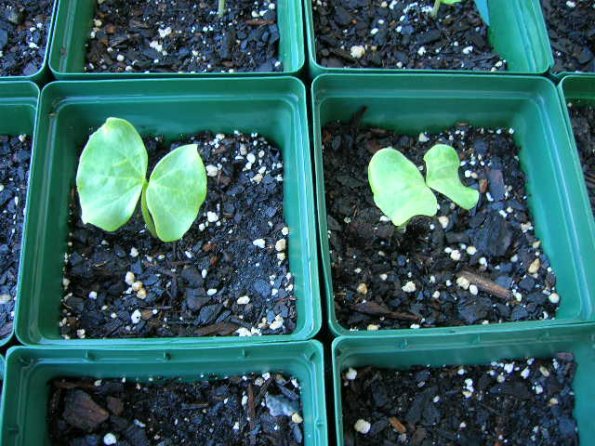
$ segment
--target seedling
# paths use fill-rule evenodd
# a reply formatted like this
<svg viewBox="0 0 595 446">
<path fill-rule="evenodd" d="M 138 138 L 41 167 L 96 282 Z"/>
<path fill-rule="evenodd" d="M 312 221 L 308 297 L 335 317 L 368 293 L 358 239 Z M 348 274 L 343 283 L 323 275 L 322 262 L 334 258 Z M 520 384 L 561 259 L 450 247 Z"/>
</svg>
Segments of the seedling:
<svg viewBox="0 0 595 446">
<path fill-rule="evenodd" d="M 407 225 L 412 218 L 422 215 L 431 217 L 436 215 L 438 206 L 436 198 L 431 189 L 436 190 L 450 199 L 464 209 L 469 210 L 478 204 L 479 192 L 463 185 L 458 177 L 459 159 L 455 149 L 448 145 L 436 144 L 424 156 L 427 172 L 425 181 L 415 164 L 398 151 L 391 147 L 382 149 L 373 156 L 368 167 L 368 178 L 375 202 L 382 212 L 390 218 L 393 223 L 401 232 L 405 231 Z"/>
<path fill-rule="evenodd" d="M 435 0 L 435 1 L 431 14 L 432 17 L 435 18 L 438 16 L 439 9 L 441 5 L 441 4 L 452 5 L 453 5 L 462 1 L 463 0 Z"/>
<path fill-rule="evenodd" d="M 226 0 L 218 0 L 218 11 L 217 13 L 218 17 L 222 17 L 224 15 L 226 6 Z"/>
<path fill-rule="evenodd" d="M 195 221 L 199 210 L 206 197 L 206 172 L 196 144 L 184 145 L 170 152 L 159 161 L 147 182 L 148 155 L 142 139 L 132 124 L 125 120 L 117 118 L 108 118 L 104 124 L 90 136 L 80 157 L 76 179 L 76 184 L 82 210 L 82 220 L 107 231 L 115 231 L 128 222 L 136 209 L 140 196 L 142 214 L 149 232 L 166 243 L 181 239 Z"/>
</svg>

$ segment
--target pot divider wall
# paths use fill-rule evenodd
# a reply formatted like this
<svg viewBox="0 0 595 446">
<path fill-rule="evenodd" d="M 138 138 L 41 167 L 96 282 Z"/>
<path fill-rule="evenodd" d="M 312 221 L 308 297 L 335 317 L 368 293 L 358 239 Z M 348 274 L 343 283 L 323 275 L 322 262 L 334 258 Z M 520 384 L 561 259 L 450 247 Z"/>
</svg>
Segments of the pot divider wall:
<svg viewBox="0 0 595 446">
<path fill-rule="evenodd" d="M 161 135 L 168 138 L 194 134 L 204 129 L 219 132 L 256 132 L 277 144 L 284 158 L 284 217 L 290 229 L 288 249 L 289 267 L 294 277 L 297 315 L 296 329 L 291 335 L 253 336 L 250 342 L 264 342 L 308 339 L 315 335 L 321 323 L 312 181 L 304 87 L 298 80 L 291 78 L 270 78 L 265 82 L 261 79 L 158 80 L 76 82 L 57 82 L 45 87 L 41 97 L 36 149 L 32 164 L 32 193 L 27 209 L 29 217 L 28 241 L 23 260 L 23 274 L 29 279 L 23 283 L 23 303 L 17 316 L 18 339 L 25 344 L 94 345 L 155 344 L 156 338 L 95 340 L 91 339 L 63 340 L 60 335 L 59 327 L 64 257 L 67 242 L 69 205 L 79 151 L 89 136 L 89 129 L 98 127 L 110 116 L 117 116 L 131 121 L 144 135 Z M 168 344 L 192 344 L 213 342 L 213 338 L 162 338 Z M 235 336 L 217 338 L 217 343 L 236 343 L 245 341 Z"/>
<path fill-rule="evenodd" d="M 9 383 L 4 396 L 6 410 L 2 414 L 3 421 L 0 442 L 10 446 L 49 445 L 47 415 L 50 387 L 48 382 L 57 377 L 125 378 L 142 382 L 152 378 L 181 379 L 189 381 L 203 380 L 212 377 L 225 377 L 268 372 L 281 372 L 296 378 L 300 384 L 302 407 L 304 446 L 324 446 L 328 444 L 324 390 L 324 373 L 322 345 L 315 341 L 284 344 L 250 345 L 246 343 L 233 346 L 218 344 L 200 347 L 167 346 L 155 344 L 149 348 L 87 349 L 60 349 L 48 347 L 17 347 L 10 349 L 7 358 L 6 379 Z"/>
<path fill-rule="evenodd" d="M 509 64 L 509 73 L 540 74 L 544 73 L 553 62 L 546 30 L 538 1 L 510 0 L 503 2 L 499 0 L 487 0 L 490 20 L 489 39 L 493 47 Z M 444 72 L 471 73 L 464 70 L 436 70 L 365 68 L 330 68 L 320 65 L 316 59 L 316 37 L 314 31 L 314 22 L 312 4 L 318 0 L 305 0 L 306 33 L 310 76 L 312 79 L 321 74 L 331 74 L 344 73 L 348 74 L 361 73 L 434 73 Z"/>
<path fill-rule="evenodd" d="M 370 336 L 376 337 L 399 332 L 412 336 L 411 330 L 351 331 L 336 319 L 328 240 L 324 175 L 334 173 L 323 172 L 321 128 L 331 121 L 349 121 L 355 112 L 366 106 L 367 110 L 363 118 L 362 126 L 375 126 L 418 136 L 421 131 L 437 132 L 460 122 L 491 128 L 510 127 L 515 128 L 515 141 L 521 149 L 520 160 L 527 177 L 528 202 L 536 232 L 557 276 L 557 289 L 562 299 L 555 320 L 434 328 L 423 328 L 421 332 L 452 333 L 472 333 L 479 330 L 491 332 L 507 332 L 513 330 L 594 321 L 593 304 L 595 285 L 591 273 L 595 258 L 595 236 L 592 230 L 592 218 L 575 150 L 571 149 L 561 105 L 555 88 L 551 82 L 542 78 L 503 76 L 427 75 L 409 76 L 371 75 L 322 75 L 313 82 L 313 133 L 317 191 L 319 230 L 324 279 L 330 327 L 336 335 Z"/>
<path fill-rule="evenodd" d="M 39 90 L 37 86 L 31 82 L 21 81 L 19 82 L 0 82 L 0 135 L 7 135 L 16 136 L 22 134 L 27 134 L 33 140 L 34 129 L 35 125 L 35 117 L 39 95 Z M 23 281 L 20 267 L 19 268 L 18 288 L 16 297 L 17 305 L 20 297 L 20 290 Z M 0 340 L 0 346 L 7 344 L 12 337 L 12 334 Z M 21 257 L 24 250 L 25 237 L 23 234 L 23 244 L 21 247 Z M 23 230 L 25 235 L 26 219 L 23 225 Z"/>
<path fill-rule="evenodd" d="M 55 36 L 53 40 L 49 58 L 49 66 L 55 77 L 60 80 L 84 79 L 145 78 L 200 77 L 236 77 L 272 75 L 296 75 L 304 68 L 305 56 L 302 16 L 302 5 L 301 0 L 278 0 L 277 13 L 280 37 L 279 50 L 279 59 L 283 64 L 283 72 L 279 73 L 269 72 L 202 73 L 177 73 L 173 72 L 161 73 L 134 73 L 130 72 L 118 73 L 99 73 L 85 72 L 83 68 L 85 64 L 85 45 L 92 27 L 96 1 L 61 0 L 57 11 Z"/>
<path fill-rule="evenodd" d="M 557 87 L 560 94 L 564 116 L 567 125 L 567 129 L 570 139 L 572 147 L 578 152 L 578 147 L 574 134 L 568 108 L 568 103 L 577 101 L 584 105 L 595 106 L 595 74 L 577 74 L 569 76 L 565 76 Z M 595 234 L 595 220 L 592 219 L 591 231 Z M 581 171 L 582 167 L 579 160 L 578 170 Z"/>
<path fill-rule="evenodd" d="M 335 399 L 337 446 L 343 445 L 343 430 L 341 389 L 342 383 L 342 372 L 351 367 L 355 368 L 368 366 L 397 369 L 406 369 L 416 365 L 439 367 L 446 365 L 480 365 L 503 360 L 535 357 L 540 358 L 550 358 L 555 354 L 561 352 L 573 352 L 577 366 L 577 370 L 573 385 L 576 396 L 574 415 L 578 425 L 578 430 L 581 444 L 591 444 L 595 436 L 595 427 L 592 422 L 592 414 L 595 409 L 595 389 L 592 384 L 592 376 L 595 371 L 595 356 L 592 351 L 595 347 L 591 328 L 585 326 L 580 327 L 546 330 L 532 330 L 518 331 L 511 337 L 499 333 L 483 334 L 473 334 L 469 333 L 445 337 L 439 333 L 410 336 L 389 336 L 379 339 L 368 339 L 349 337 L 340 337 L 333 342 L 333 384 Z"/>
</svg>

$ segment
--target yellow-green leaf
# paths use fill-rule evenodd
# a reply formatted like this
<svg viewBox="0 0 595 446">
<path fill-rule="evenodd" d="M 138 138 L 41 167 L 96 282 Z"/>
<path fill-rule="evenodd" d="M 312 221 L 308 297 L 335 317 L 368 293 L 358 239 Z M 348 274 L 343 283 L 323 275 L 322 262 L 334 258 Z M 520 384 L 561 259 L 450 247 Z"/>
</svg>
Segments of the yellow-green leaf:
<svg viewBox="0 0 595 446">
<path fill-rule="evenodd" d="M 148 156 L 143 142 L 137 131 L 128 121 L 117 118 L 108 118 L 104 124 L 90 136 L 80 157 L 76 179 L 76 183 L 82 211 L 82 219 L 84 223 L 90 223 L 107 231 L 115 231 L 127 222 L 134 212 L 145 180 L 148 162 Z"/>
<path fill-rule="evenodd" d="M 474 207 L 477 203 L 479 199 L 479 192 L 473 188 L 467 187 L 461 182 L 458 173 L 460 162 L 458 155 L 454 148 L 450 146 L 442 144 L 435 145 L 425 154 L 424 159 L 427 168 L 426 181 L 428 186 L 444 195 L 461 207 L 468 210 Z"/>
<path fill-rule="evenodd" d="M 368 167 L 368 178 L 374 197 L 375 203 L 385 215 L 389 217 L 396 226 L 403 227 L 414 217 L 419 215 L 434 216 L 437 211 L 437 201 L 432 191 L 427 187 L 421 174 L 416 166 L 398 151 L 392 148 L 385 148 L 375 153 Z"/>
<path fill-rule="evenodd" d="M 164 242 L 169 242 L 181 239 L 191 226 L 198 214 L 200 207 L 206 198 L 207 184 L 207 178 L 204 165 L 198 153 L 198 149 L 196 144 L 182 146 L 177 148 L 161 159 L 152 172 L 146 192 L 146 207 L 152 219 L 157 236 Z"/>
</svg>

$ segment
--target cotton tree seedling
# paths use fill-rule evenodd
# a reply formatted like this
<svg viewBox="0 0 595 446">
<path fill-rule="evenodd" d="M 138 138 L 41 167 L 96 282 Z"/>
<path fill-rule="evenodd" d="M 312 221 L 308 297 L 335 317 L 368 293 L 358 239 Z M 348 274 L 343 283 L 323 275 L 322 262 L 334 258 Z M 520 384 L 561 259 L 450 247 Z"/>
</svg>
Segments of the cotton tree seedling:
<svg viewBox="0 0 595 446">
<path fill-rule="evenodd" d="M 437 201 L 434 195 L 425 183 L 423 177 L 415 164 L 398 151 L 392 148 L 384 148 L 375 153 L 368 166 L 368 177 L 375 203 L 385 215 L 389 217 L 395 226 L 404 231 L 409 221 L 414 217 L 419 215 L 434 216 L 437 211 Z"/>
<path fill-rule="evenodd" d="M 134 127 L 128 121 L 117 118 L 108 118 L 102 126 L 91 135 L 80 156 L 76 179 L 76 184 L 81 205 L 83 222 L 92 224 L 106 231 L 115 231 L 128 222 L 136 209 L 140 196 L 142 215 L 151 234 L 165 242 L 180 240 L 195 220 L 199 210 L 206 197 L 207 178 L 205 169 L 196 144 L 184 145 L 170 152 L 158 162 L 147 182 L 148 155 L 142 139 Z"/>
<path fill-rule="evenodd" d="M 453 5 L 462 1 L 463 0 L 435 0 L 435 2 L 433 8 L 431 12 L 431 16 L 435 18 L 438 16 L 439 9 L 441 5 L 441 4 L 452 5 Z"/>
<path fill-rule="evenodd" d="M 217 13 L 218 17 L 222 17 L 224 15 L 226 6 L 226 0 L 218 0 L 218 11 Z"/>
<path fill-rule="evenodd" d="M 393 223 L 403 233 L 408 223 L 412 218 L 422 215 L 431 217 L 436 215 L 438 206 L 436 198 L 431 189 L 438 191 L 466 210 L 473 208 L 479 200 L 479 193 L 474 189 L 464 186 L 458 177 L 459 159 L 455 149 L 442 143 L 432 147 L 424 156 L 427 170 L 427 175 L 425 181 L 415 164 L 406 158 L 403 154 L 391 147 L 382 149 L 373 156 L 368 167 L 368 179 L 373 195 L 375 203 L 383 213 L 389 217 Z"/>
</svg>

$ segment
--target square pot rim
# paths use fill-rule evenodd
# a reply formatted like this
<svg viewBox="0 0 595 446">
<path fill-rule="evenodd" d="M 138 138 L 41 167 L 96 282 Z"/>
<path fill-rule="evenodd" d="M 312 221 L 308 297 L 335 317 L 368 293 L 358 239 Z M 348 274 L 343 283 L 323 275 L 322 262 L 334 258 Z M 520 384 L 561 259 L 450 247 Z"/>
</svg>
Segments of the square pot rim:
<svg viewBox="0 0 595 446">
<path fill-rule="evenodd" d="M 74 71 L 62 70 L 52 64 L 52 59 L 59 56 L 61 49 L 57 39 L 52 38 L 51 46 L 46 53 L 48 67 L 55 79 L 59 81 L 119 80 L 160 79 L 197 79 L 240 78 L 274 77 L 297 76 L 305 67 L 306 61 L 304 39 L 304 29 L 302 15 L 298 14 L 294 18 L 297 34 L 293 37 L 301 51 L 297 51 L 297 65 L 293 69 L 276 72 L 269 71 L 265 72 L 236 72 L 232 73 L 218 72 L 198 72 L 194 73 L 186 72 L 161 72 L 137 73 L 127 72 L 119 73 Z M 56 26 L 59 18 L 62 25 L 63 17 L 72 14 L 71 9 L 78 0 L 54 0 L 61 5 L 55 10 Z M 295 9 L 302 11 L 302 0 L 285 0 L 295 4 Z M 63 32 L 67 33 L 71 31 L 70 21 L 67 21 Z"/>
<path fill-rule="evenodd" d="M 403 328 L 380 329 L 376 331 L 362 330 L 350 330 L 338 321 L 334 307 L 334 295 L 332 274 L 328 252 L 328 240 L 325 235 L 327 217 L 324 178 L 324 168 L 322 164 L 322 149 L 319 132 L 321 128 L 320 117 L 320 110 L 327 97 L 320 98 L 325 80 L 357 81 L 370 81 L 372 91 L 385 79 L 395 83 L 420 79 L 462 83 L 480 79 L 487 80 L 495 84 L 490 90 L 496 91 L 496 83 L 507 83 L 519 80 L 549 89 L 555 96 L 560 97 L 555 85 L 549 78 L 526 75 L 502 75 L 495 78 L 489 74 L 469 76 L 464 74 L 418 74 L 412 73 L 395 76 L 387 73 L 349 74 L 348 75 L 324 74 L 317 76 L 312 83 L 311 88 L 313 159 L 315 171 L 317 204 L 317 218 L 320 253 L 320 261 L 322 265 L 321 288 L 326 304 L 327 322 L 333 335 L 337 337 L 372 338 L 382 338 L 388 336 L 418 336 L 425 332 L 441 334 L 457 334 L 491 332 L 513 332 L 518 329 L 544 328 L 561 326 L 590 324 L 592 321 L 577 314 L 561 319 L 557 319 L 507 322 L 484 325 L 479 324 L 456 326 L 423 328 L 419 329 Z M 584 291 L 591 320 L 595 315 L 592 308 L 593 298 L 588 291 Z M 591 222 L 590 240 L 585 240 L 595 250 L 595 223 Z M 442 88 L 435 91 L 457 95 L 464 94 L 465 90 L 457 90 Z M 561 100 L 553 104 L 564 121 Z M 537 102 L 529 93 L 524 92 L 523 100 Z M 354 98 L 354 93 L 348 92 L 340 98 L 350 100 Z M 565 143 L 570 144 L 569 135 L 558 135 Z M 581 197 L 586 204 L 586 189 L 583 184 Z M 368 90 L 357 97 L 371 96 Z M 572 225 L 565 219 L 565 226 Z M 429 87 L 423 91 L 432 91 Z M 473 100 L 485 100 L 480 97 Z M 575 158 L 575 170 L 578 165 Z M 573 229 L 573 240 L 576 235 Z M 396 95 L 389 97 L 395 99 Z M 583 264 L 579 262 L 578 267 Z"/>
<path fill-rule="evenodd" d="M 299 79 L 289 76 L 281 77 L 243 78 L 175 79 L 138 79 L 133 82 L 128 80 L 114 79 L 93 82 L 81 81 L 57 81 L 46 85 L 41 92 L 37 114 L 34 140 L 35 144 L 30 172 L 45 182 L 49 174 L 36 168 L 37 159 L 46 148 L 36 148 L 42 144 L 39 134 L 43 121 L 48 119 L 43 113 L 44 104 L 49 102 L 49 96 L 56 90 L 72 87 L 85 88 L 109 87 L 110 85 L 129 86 L 142 84 L 144 88 L 152 87 L 150 91 L 157 91 L 159 85 L 180 84 L 194 85 L 202 89 L 184 97 L 194 96 L 195 98 L 224 96 L 231 97 L 233 93 L 217 89 L 215 93 L 207 93 L 202 90 L 210 85 L 225 84 L 233 84 L 240 87 L 244 84 L 251 85 L 256 83 L 269 86 L 275 84 L 287 87 L 283 95 L 262 92 L 260 96 L 291 107 L 294 118 L 302 124 L 301 133 L 294 129 L 295 136 L 300 139 L 300 143 L 296 143 L 294 149 L 304 159 L 301 165 L 304 191 L 303 196 L 299 201 L 310 216 L 307 225 L 301 225 L 302 238 L 306 241 L 302 263 L 307 274 L 301 299 L 305 300 L 312 318 L 298 311 L 298 320 L 302 319 L 304 323 L 302 328 L 289 334 L 254 336 L 250 337 L 250 342 L 256 344 L 265 344 L 290 341 L 304 341 L 314 338 L 322 326 L 322 313 L 318 272 L 318 263 L 317 232 L 315 223 L 314 190 L 306 105 L 306 89 Z M 25 315 L 21 309 L 15 312 L 14 335 L 24 345 L 29 346 L 42 345 L 49 346 L 97 348 L 106 342 L 115 346 L 165 344 L 173 346 L 203 345 L 219 343 L 234 345 L 244 342 L 244 337 L 232 336 L 123 338 L 55 339 L 42 336 L 38 339 L 32 339 L 26 327 L 32 324 L 37 324 L 37 320 L 30 321 L 30 314 Z M 84 103 L 102 98 L 102 94 L 83 94 L 70 97 L 63 96 L 61 101 L 52 101 L 51 106 L 57 114 L 65 106 Z M 34 256 L 30 253 L 33 249 L 30 225 L 32 204 L 29 199 L 26 206 L 28 219 L 22 249 L 22 258 L 30 260 Z M 234 101 L 250 99 L 234 96 Z M 173 97 L 170 93 L 166 94 L 161 93 L 163 97 Z M 43 141 L 44 146 L 50 146 L 50 141 Z M 106 96 L 113 97 L 114 93 L 106 93 Z M 59 321 L 59 312 L 55 320 Z"/>
<path fill-rule="evenodd" d="M 309 75 L 311 79 L 315 80 L 319 76 L 331 74 L 355 74 L 359 75 L 376 74 L 410 75 L 415 74 L 437 74 L 454 75 L 475 76 L 479 75 L 496 76 L 506 76 L 513 75 L 518 76 L 541 75 L 547 73 L 553 63 L 553 57 L 550 52 L 546 54 L 546 63 L 538 69 L 534 71 L 499 71 L 493 72 L 485 70 L 478 71 L 449 69 L 418 69 L 406 68 L 400 69 L 396 68 L 340 67 L 336 68 L 326 67 L 318 63 L 316 57 L 315 41 L 314 18 L 313 13 L 312 0 L 304 0 L 305 22 L 305 35 L 307 47 Z M 538 4 L 539 9 L 536 13 L 536 24 L 541 34 L 547 36 L 547 31 L 544 20 L 540 20 L 541 9 Z M 528 0 L 532 2 L 536 0 Z M 530 4 L 534 7 L 534 3 Z"/>
<path fill-rule="evenodd" d="M 472 336 L 463 333 L 455 334 L 445 337 L 437 333 L 426 333 L 423 338 L 413 337 L 388 336 L 379 340 L 381 344 L 376 344 L 371 340 L 365 340 L 376 355 L 387 355 L 400 356 L 408 352 L 418 352 L 420 359 L 415 364 L 402 367 L 391 367 L 390 370 L 407 370 L 415 366 L 429 366 L 422 358 L 425 352 L 434 351 L 449 352 L 453 357 L 454 361 L 448 361 L 444 366 L 453 366 L 462 364 L 483 365 L 490 364 L 485 361 L 464 361 L 455 358 L 457 351 L 484 348 L 495 348 L 514 345 L 518 343 L 517 336 L 512 336 L 508 338 L 499 337 L 499 333 L 477 333 Z M 595 324 L 591 323 L 586 325 L 562 328 L 522 330 L 514 330 L 517 334 L 522 334 L 522 342 L 530 348 L 537 346 L 551 343 L 576 342 L 580 344 L 587 344 L 589 340 L 593 346 Z M 334 399 L 333 406 L 335 413 L 335 429 L 337 441 L 337 446 L 341 446 L 340 440 L 344 437 L 341 384 L 342 380 L 341 374 L 344 369 L 339 363 L 344 363 L 345 353 L 340 360 L 339 355 L 342 348 L 350 349 L 350 344 L 355 341 L 361 341 L 361 338 L 347 335 L 334 338 L 331 348 L 332 382 L 331 387 Z M 496 361 L 507 359 L 515 360 L 518 358 L 497 356 Z M 356 351 L 349 356 L 357 356 L 362 351 Z M 430 368 L 437 368 L 441 366 L 430 366 Z M 545 357 L 540 354 L 534 357 Z"/>
<path fill-rule="evenodd" d="M 6 81 L 0 78 L 0 108 L 15 106 L 28 106 L 33 108 L 33 115 L 30 138 L 31 140 L 30 151 L 32 160 L 35 137 L 35 132 L 37 125 L 36 115 L 40 96 L 40 88 L 30 80 Z M 25 212 L 23 220 L 21 239 L 21 248 L 18 261 L 17 290 L 14 309 L 13 326 L 9 335 L 0 339 L 0 347 L 7 345 L 11 340 L 15 334 L 15 328 L 21 294 L 21 286 L 23 279 L 21 274 L 23 262 L 23 255 L 24 251 L 23 246 L 26 237 L 27 217 L 27 212 Z M 26 203 L 28 202 L 31 165 L 27 179 Z"/>
<path fill-rule="evenodd" d="M 0 76 L 0 82 L 20 82 L 24 81 L 37 82 L 41 82 L 44 75 L 47 70 L 48 66 L 50 49 L 52 45 L 53 41 L 54 29 L 59 0 L 55 0 L 51 10 L 51 18 L 49 23 L 45 50 L 41 65 L 37 71 L 30 75 L 8 75 Z"/>
<path fill-rule="evenodd" d="M 318 340 L 305 340 L 286 343 L 252 344 L 248 342 L 234 345 L 171 345 L 160 343 L 141 349 L 133 346 L 119 347 L 95 347 L 63 348 L 56 346 L 14 346 L 9 349 L 5 359 L 0 355 L 0 373 L 5 363 L 9 385 L 13 382 L 15 374 L 20 375 L 22 369 L 27 368 L 26 376 L 31 376 L 35 368 L 69 366 L 78 365 L 85 368 L 97 366 L 107 368 L 112 364 L 133 365 L 138 362 L 148 363 L 157 368 L 174 367 L 178 360 L 195 365 L 198 371 L 190 373 L 169 374 L 167 378 L 191 377 L 193 381 L 208 380 L 212 377 L 223 378 L 229 374 L 222 372 L 214 372 L 201 376 L 200 367 L 221 368 L 232 362 L 228 355 L 237 355 L 248 358 L 255 353 L 259 356 L 251 361 L 256 361 L 257 365 L 249 364 L 244 365 L 245 372 L 234 373 L 233 377 L 245 373 L 257 373 L 269 370 L 293 373 L 299 368 L 307 376 L 306 380 L 299 380 L 303 414 L 305 399 L 311 412 L 311 439 L 307 444 L 311 446 L 324 446 L 328 444 L 328 422 L 326 418 L 325 369 L 324 347 Z M 289 367 L 274 354 L 289 347 L 298 351 Z M 7 410 L 8 391 L 2 393 L 2 406 L 0 410 L 2 420 L 0 440 L 9 427 L 6 426 L 4 410 Z M 145 376 L 158 376 L 139 371 L 135 379 L 133 373 L 114 373 L 114 378 L 126 376 L 143 382 Z M 218 353 L 226 355 L 222 365 L 217 367 Z M 90 372 L 88 376 L 99 375 Z M 21 398 L 22 388 L 17 397 Z M 274 365 L 265 365 L 265 361 Z"/>
</svg>

